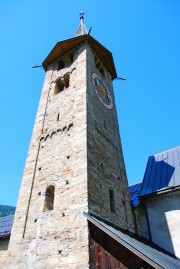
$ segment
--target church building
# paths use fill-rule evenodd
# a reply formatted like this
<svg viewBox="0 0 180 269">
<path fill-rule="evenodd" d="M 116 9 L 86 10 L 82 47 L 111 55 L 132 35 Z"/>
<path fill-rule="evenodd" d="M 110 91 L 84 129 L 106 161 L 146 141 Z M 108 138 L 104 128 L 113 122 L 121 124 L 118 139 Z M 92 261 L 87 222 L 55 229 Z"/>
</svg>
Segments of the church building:
<svg viewBox="0 0 180 269">
<path fill-rule="evenodd" d="M 0 268 L 15 269 L 115 269 L 141 269 L 162 268 L 177 269 L 179 265 L 178 261 L 168 255 L 140 240 L 136 236 L 135 222 L 131 205 L 119 131 L 112 82 L 117 76 L 111 52 L 91 36 L 84 24 L 84 14 L 80 12 L 80 24 L 74 37 L 58 42 L 45 59 L 42 64 L 46 74 L 32 135 L 21 186 L 8 249 L 0 252 Z"/>
</svg>

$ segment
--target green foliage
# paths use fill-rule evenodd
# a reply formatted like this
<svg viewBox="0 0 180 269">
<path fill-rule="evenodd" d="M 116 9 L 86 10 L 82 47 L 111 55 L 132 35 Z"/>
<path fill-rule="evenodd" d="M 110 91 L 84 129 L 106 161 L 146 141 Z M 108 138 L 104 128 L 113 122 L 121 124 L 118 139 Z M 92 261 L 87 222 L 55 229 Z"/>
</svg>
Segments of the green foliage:
<svg viewBox="0 0 180 269">
<path fill-rule="evenodd" d="M 7 215 L 12 215 L 16 212 L 15 211 L 16 208 L 11 206 L 1 205 L 0 206 L 0 217 L 9 216 Z"/>
</svg>

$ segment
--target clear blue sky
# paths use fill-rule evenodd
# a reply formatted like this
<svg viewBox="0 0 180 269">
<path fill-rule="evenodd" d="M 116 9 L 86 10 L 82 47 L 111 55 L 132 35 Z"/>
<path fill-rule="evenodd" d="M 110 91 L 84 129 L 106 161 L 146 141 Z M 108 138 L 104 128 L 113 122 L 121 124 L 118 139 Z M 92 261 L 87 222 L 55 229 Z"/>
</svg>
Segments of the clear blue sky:
<svg viewBox="0 0 180 269">
<path fill-rule="evenodd" d="M 44 69 L 31 69 L 33 65 L 40 64 L 58 41 L 73 37 L 74 33 L 79 25 L 79 11 L 83 10 L 85 14 L 85 24 L 88 29 L 92 26 L 91 35 L 110 50 L 113 54 L 118 75 L 126 78 L 126 81 L 114 81 L 114 87 L 122 142 L 129 183 L 138 182 L 142 180 L 148 156 L 152 155 L 171 148 L 180 145 L 180 15 L 180 0 L 156 0 L 147 1 L 141 0 L 118 0 L 110 1 L 94 0 L 88 1 L 82 0 L 70 1 L 48 0 L 15 0 L 0 0 L 0 58 L 1 62 L 0 67 L 0 204 L 16 205 L 17 198 L 22 176 L 41 90 L 44 79 Z"/>
</svg>

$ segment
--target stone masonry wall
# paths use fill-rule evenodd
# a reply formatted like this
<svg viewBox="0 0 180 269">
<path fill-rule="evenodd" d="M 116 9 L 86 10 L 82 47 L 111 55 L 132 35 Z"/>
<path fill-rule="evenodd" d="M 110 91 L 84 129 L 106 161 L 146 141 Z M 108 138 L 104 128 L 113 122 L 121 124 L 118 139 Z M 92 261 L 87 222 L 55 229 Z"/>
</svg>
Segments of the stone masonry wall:
<svg viewBox="0 0 180 269">
<path fill-rule="evenodd" d="M 73 63 L 67 63 L 64 69 L 57 71 L 57 63 L 53 64 L 48 68 L 36 119 L 20 192 L 9 249 L 7 255 L 9 257 L 6 264 L 4 262 L 4 268 L 15 268 L 19 269 L 30 268 L 36 268 L 87 269 L 89 260 L 87 220 L 83 217 L 83 212 L 87 210 L 87 152 L 86 103 L 86 53 L 85 46 L 81 45 L 76 51 Z M 43 212 L 46 188 L 51 185 L 55 186 L 54 209 L 49 211 Z M 66 73 L 70 73 L 70 84 L 68 88 L 54 96 L 55 83 L 57 78 L 62 77 Z"/>
<path fill-rule="evenodd" d="M 89 261 L 88 223 L 82 212 L 89 211 L 126 229 L 134 232 L 134 226 L 130 203 L 125 169 L 122 150 L 119 135 L 118 125 L 111 79 L 109 73 L 105 69 L 105 77 L 102 76 L 112 95 L 114 106 L 112 111 L 107 110 L 100 102 L 95 92 L 91 78 L 92 71 L 101 75 L 95 66 L 93 51 L 86 43 L 75 49 L 73 64 L 69 61 L 68 54 L 64 59 L 66 64 L 63 69 L 58 70 L 58 62 L 54 62 L 48 67 L 37 114 L 30 146 L 28 154 L 19 196 L 9 248 L 0 259 L 0 268 L 15 269 L 31 269 L 35 268 L 44 269 L 89 269 Z M 53 210 L 43 212 L 47 186 L 54 186 L 55 192 Z M 58 94 L 54 94 L 57 80 L 66 74 L 70 75 L 69 87 Z M 114 191 L 115 207 L 115 212 L 110 211 L 110 203 L 109 190 Z"/>
<path fill-rule="evenodd" d="M 95 66 L 94 53 L 89 48 L 87 56 L 87 75 L 88 75 L 87 79 L 88 87 L 87 85 L 88 114 L 87 112 L 88 118 L 88 194 L 89 208 L 90 212 L 96 214 L 96 215 L 114 223 L 125 229 L 127 229 L 134 232 L 134 221 L 131 208 L 126 173 L 123 156 L 119 133 L 119 129 L 118 124 L 111 77 L 104 66 L 104 77 Z M 94 89 L 92 81 L 92 74 L 93 72 L 97 73 L 105 83 L 108 88 L 113 99 L 114 108 L 111 110 L 107 109 L 100 101 Z M 110 202 L 109 191 L 112 190 L 114 194 L 115 206 L 115 212 L 110 211 Z"/>
</svg>

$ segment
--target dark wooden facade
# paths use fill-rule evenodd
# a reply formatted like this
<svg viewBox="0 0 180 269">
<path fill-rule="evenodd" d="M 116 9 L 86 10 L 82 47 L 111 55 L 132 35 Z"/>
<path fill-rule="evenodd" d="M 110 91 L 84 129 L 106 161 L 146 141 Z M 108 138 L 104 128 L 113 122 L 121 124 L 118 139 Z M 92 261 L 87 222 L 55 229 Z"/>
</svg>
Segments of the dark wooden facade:
<svg viewBox="0 0 180 269">
<path fill-rule="evenodd" d="M 89 222 L 90 240 L 90 268 L 93 269 L 152 269 L 155 268 L 148 264 L 142 259 L 115 240 L 107 234 L 93 224 Z"/>
</svg>

